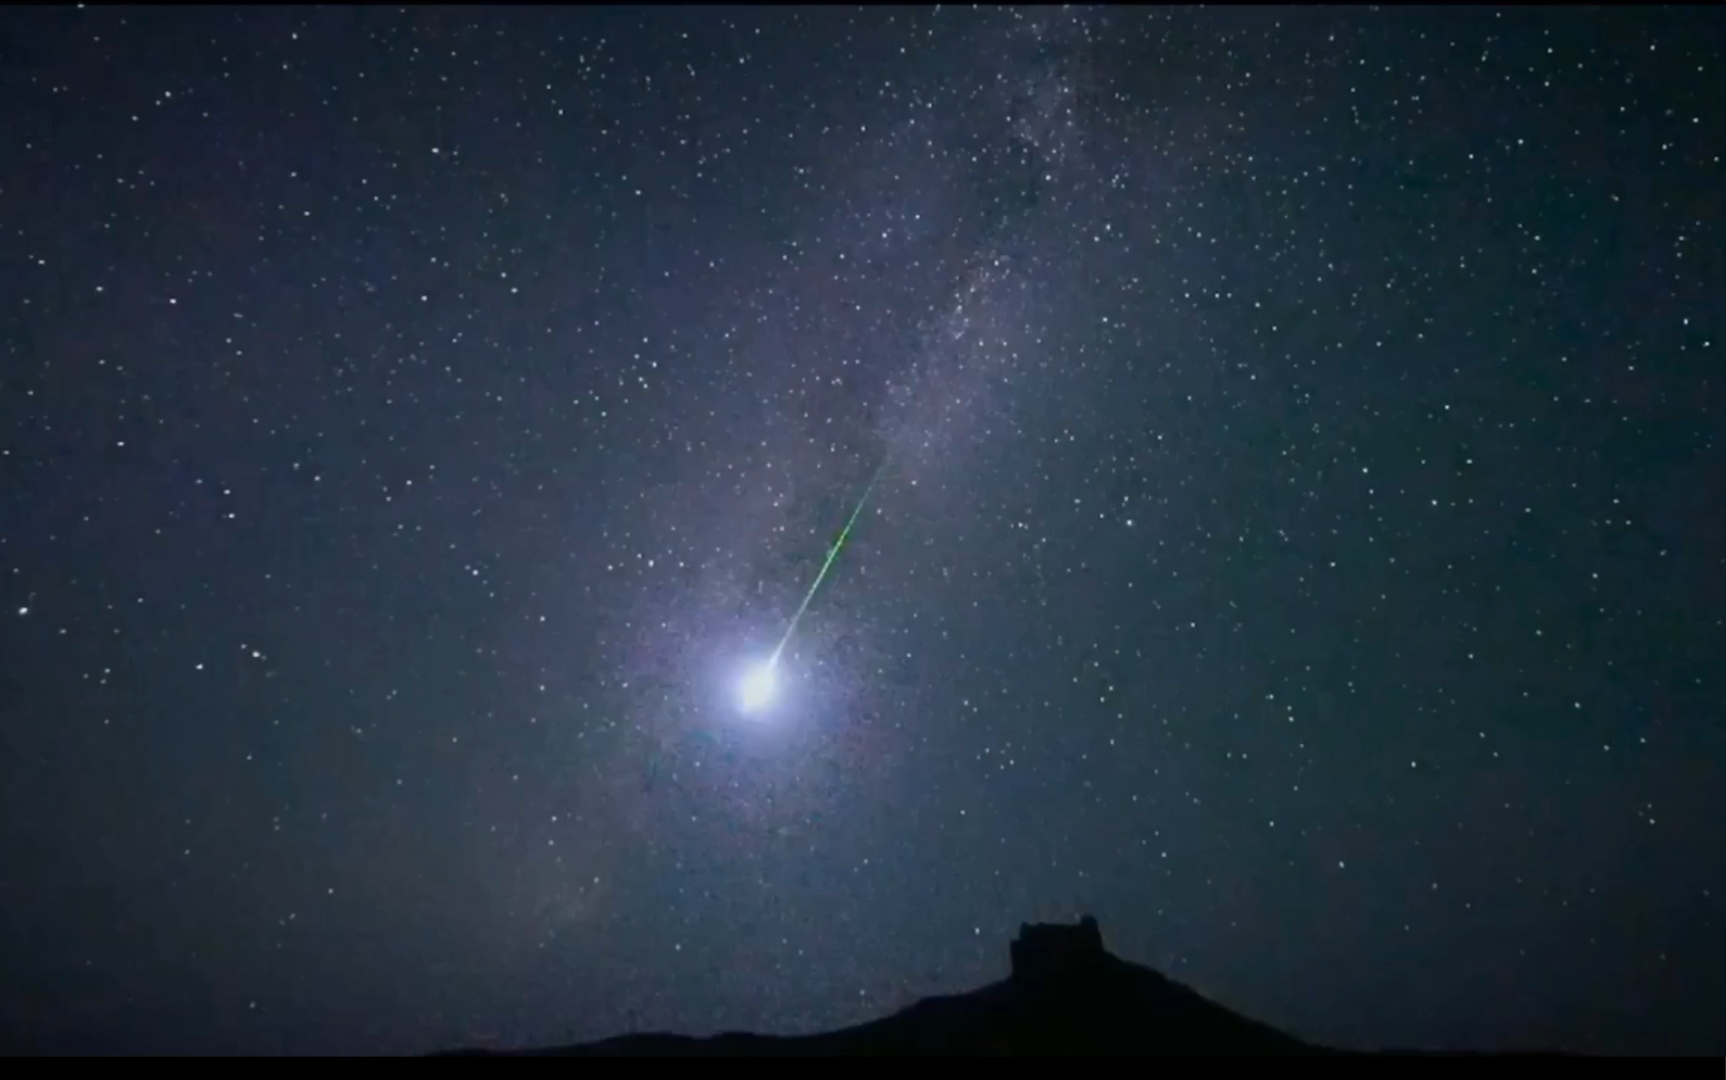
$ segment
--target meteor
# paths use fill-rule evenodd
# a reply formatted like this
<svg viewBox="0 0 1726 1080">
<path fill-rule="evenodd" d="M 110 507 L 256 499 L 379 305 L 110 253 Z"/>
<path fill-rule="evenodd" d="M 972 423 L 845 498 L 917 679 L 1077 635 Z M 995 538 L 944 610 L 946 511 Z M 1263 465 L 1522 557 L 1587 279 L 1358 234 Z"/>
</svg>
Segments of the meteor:
<svg viewBox="0 0 1726 1080">
<path fill-rule="evenodd" d="M 766 660 L 747 671 L 739 685 L 739 703 L 746 712 L 757 713 L 772 703 L 778 692 L 778 669 L 781 658 L 800 622 L 843 548 L 887 464 L 884 458 L 868 483 L 839 536 L 828 552 L 818 573 L 789 622 L 781 638 Z"/>
<path fill-rule="evenodd" d="M 775 659 L 751 668 L 744 676 L 739 685 L 739 701 L 745 712 L 756 713 L 772 703 L 777 691 L 777 664 Z"/>
</svg>

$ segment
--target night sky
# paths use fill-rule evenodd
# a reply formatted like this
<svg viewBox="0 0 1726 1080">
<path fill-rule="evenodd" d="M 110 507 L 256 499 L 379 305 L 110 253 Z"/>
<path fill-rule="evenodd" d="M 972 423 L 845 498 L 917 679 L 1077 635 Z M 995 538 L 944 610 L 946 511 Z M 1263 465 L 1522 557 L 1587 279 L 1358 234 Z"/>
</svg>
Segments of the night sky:
<svg viewBox="0 0 1726 1080">
<path fill-rule="evenodd" d="M 1722 340 L 1726 338 L 1726 17 L 1704 9 L 141 9 L 14 8 L 0 17 L 0 1031 L 7 1050 L 388 1053 L 590 1039 L 637 1029 L 815 1031 L 1000 978 L 1017 924 L 1096 912 L 1110 948 L 1297 1035 L 1345 1044 L 1723 1051 L 1726 957 Z M 739 681 L 774 650 L 866 488 L 870 496 L 781 655 L 773 701 L 745 709 Z"/>
</svg>

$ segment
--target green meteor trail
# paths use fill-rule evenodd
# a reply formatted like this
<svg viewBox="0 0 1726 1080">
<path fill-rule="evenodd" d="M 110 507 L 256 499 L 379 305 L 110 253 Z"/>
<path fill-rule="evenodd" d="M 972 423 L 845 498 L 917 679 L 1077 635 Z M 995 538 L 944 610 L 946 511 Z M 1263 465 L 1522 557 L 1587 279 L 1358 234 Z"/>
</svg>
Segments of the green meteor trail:
<svg viewBox="0 0 1726 1080">
<path fill-rule="evenodd" d="M 884 459 L 871 478 L 837 540 L 829 551 L 820 570 L 789 623 L 784 634 L 766 662 L 765 668 L 770 671 L 775 668 L 804 614 L 842 549 L 886 465 Z"/>
</svg>

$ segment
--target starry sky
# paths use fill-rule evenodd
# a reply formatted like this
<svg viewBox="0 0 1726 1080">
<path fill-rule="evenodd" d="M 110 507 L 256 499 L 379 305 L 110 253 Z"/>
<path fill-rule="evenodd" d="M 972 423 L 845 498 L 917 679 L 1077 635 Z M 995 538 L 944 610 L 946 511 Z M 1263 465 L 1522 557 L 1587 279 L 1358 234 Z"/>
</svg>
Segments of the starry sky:
<svg viewBox="0 0 1726 1080">
<path fill-rule="evenodd" d="M 1001 977 L 1018 923 L 1096 912 L 1111 948 L 1297 1035 L 1345 1044 L 1723 1051 L 1726 992 L 1721 475 L 1726 475 L 1723 17 L 1701 9 L 37 8 L 0 16 L 0 412 L 0 1039 L 14 1051 L 385 1053 L 596 1038 L 634 1029 L 816 1031 Z M 737 682 L 773 649 L 873 476 L 858 520 L 784 650 L 776 700 L 745 711 Z"/>
</svg>

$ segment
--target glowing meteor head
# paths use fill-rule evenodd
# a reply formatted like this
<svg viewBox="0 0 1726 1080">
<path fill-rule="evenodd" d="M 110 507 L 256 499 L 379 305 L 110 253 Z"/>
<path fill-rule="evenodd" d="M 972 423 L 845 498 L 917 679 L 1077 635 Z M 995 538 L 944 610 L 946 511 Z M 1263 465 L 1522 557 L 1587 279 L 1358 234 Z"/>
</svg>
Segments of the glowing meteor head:
<svg viewBox="0 0 1726 1080">
<path fill-rule="evenodd" d="M 739 702 L 745 712 L 756 713 L 767 707 L 777 695 L 778 685 L 777 665 L 775 661 L 770 660 L 754 666 L 745 673 L 739 685 Z"/>
</svg>

